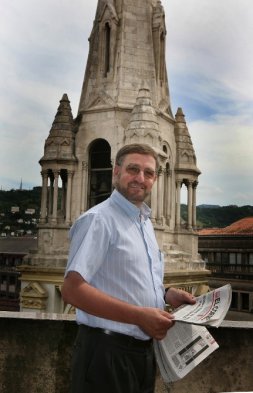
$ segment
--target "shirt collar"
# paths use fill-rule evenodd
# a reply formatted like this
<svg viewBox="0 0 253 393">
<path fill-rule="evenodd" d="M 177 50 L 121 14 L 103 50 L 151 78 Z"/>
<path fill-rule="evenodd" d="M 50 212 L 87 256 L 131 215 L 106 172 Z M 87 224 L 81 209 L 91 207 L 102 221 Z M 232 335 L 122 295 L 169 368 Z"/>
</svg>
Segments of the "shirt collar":
<svg viewBox="0 0 253 393">
<path fill-rule="evenodd" d="M 116 203 L 130 216 L 132 216 L 138 219 L 140 217 L 140 213 L 143 217 L 145 221 L 146 220 L 150 217 L 151 213 L 151 210 L 147 204 L 143 202 L 140 208 L 139 208 L 129 201 L 119 192 L 115 189 L 111 195 L 111 199 Z"/>
</svg>

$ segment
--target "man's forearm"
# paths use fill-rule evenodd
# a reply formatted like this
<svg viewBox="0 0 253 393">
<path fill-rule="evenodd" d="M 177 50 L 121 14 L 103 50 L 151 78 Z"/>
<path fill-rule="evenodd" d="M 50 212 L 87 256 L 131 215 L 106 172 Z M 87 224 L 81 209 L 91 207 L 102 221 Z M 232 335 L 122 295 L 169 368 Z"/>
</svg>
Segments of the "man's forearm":
<svg viewBox="0 0 253 393">
<path fill-rule="evenodd" d="M 141 312 L 141 308 L 110 296 L 103 292 L 93 287 L 83 280 L 79 274 L 75 272 L 70 272 L 66 278 L 62 290 L 62 296 L 64 301 L 92 315 L 103 318 L 126 323 L 135 324 L 139 324 L 139 320 Z"/>
<path fill-rule="evenodd" d="M 65 279 L 62 291 L 62 296 L 64 301 L 92 315 L 102 318 L 119 322 L 136 325 L 149 336 L 157 339 L 161 339 L 166 335 L 167 331 L 173 324 L 173 317 L 168 313 L 157 308 L 136 306 L 137 305 L 130 304 L 119 299 L 112 297 L 88 284 L 77 272 L 70 272 Z"/>
</svg>

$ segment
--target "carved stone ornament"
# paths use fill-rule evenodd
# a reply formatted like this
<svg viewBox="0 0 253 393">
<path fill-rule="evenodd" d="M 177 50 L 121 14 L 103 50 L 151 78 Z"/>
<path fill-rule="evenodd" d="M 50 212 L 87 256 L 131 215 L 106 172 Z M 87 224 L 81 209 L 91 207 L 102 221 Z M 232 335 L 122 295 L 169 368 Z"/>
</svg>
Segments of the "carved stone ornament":
<svg viewBox="0 0 253 393">
<path fill-rule="evenodd" d="M 21 292 L 21 305 L 23 309 L 26 308 L 32 309 L 45 310 L 48 296 L 47 292 L 45 291 L 39 283 L 35 282 L 31 283 L 29 283 Z"/>
</svg>

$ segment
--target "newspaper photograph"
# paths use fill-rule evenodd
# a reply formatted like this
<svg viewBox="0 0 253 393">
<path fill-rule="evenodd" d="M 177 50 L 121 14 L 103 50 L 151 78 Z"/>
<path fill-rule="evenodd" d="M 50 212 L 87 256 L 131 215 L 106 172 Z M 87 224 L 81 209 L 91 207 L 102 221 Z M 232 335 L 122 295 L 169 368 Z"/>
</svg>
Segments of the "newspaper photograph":
<svg viewBox="0 0 253 393">
<path fill-rule="evenodd" d="M 186 322 L 191 324 L 206 325 L 218 327 L 221 323 L 225 317 L 229 309 L 232 297 L 232 289 L 230 283 L 219 288 L 213 290 L 196 298 L 196 303 L 192 305 L 185 304 L 173 311 L 174 316 L 176 321 Z"/>
<path fill-rule="evenodd" d="M 215 340 L 204 326 L 200 326 L 188 324 L 175 323 L 173 327 L 169 329 L 168 333 L 164 339 L 160 341 L 154 341 L 154 347 L 158 366 L 162 377 L 165 383 L 171 383 L 180 379 L 186 375 L 208 356 L 219 347 L 219 346 Z"/>
</svg>

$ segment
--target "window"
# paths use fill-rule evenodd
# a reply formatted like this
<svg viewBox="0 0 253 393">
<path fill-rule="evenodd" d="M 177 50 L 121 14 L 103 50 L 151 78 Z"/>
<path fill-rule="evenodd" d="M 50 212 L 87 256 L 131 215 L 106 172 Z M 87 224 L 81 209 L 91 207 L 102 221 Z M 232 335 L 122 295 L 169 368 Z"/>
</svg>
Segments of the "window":
<svg viewBox="0 0 253 393">
<path fill-rule="evenodd" d="M 5 275 L 1 275 L 0 278 L 0 292 L 6 292 L 7 290 L 7 276 Z"/>
<path fill-rule="evenodd" d="M 106 141 L 101 139 L 94 142 L 91 147 L 90 151 L 89 160 L 89 179 L 88 202 L 88 206 L 89 208 L 101 202 L 102 202 L 110 196 L 112 189 L 112 167 L 110 159 L 111 155 L 111 150 L 109 145 Z"/>
<path fill-rule="evenodd" d="M 242 263 L 242 254 L 240 253 L 236 253 L 236 263 L 239 265 L 243 264 Z"/>
<path fill-rule="evenodd" d="M 220 252 L 216 252 L 215 258 L 215 262 L 217 263 L 221 263 L 221 253 Z"/>
<path fill-rule="evenodd" d="M 225 252 L 223 252 L 221 258 L 222 256 L 222 263 L 227 264 L 229 263 L 229 254 Z"/>
<path fill-rule="evenodd" d="M 163 31 L 160 36 L 160 81 L 162 82 L 164 81 L 165 67 L 165 36 Z"/>
<path fill-rule="evenodd" d="M 238 309 L 238 293 L 233 291 L 232 294 L 232 299 L 230 308 L 236 310 Z"/>
<path fill-rule="evenodd" d="M 8 289 L 10 293 L 15 293 L 16 289 L 16 276 L 12 275 L 10 275 L 9 280 L 9 287 Z"/>
<path fill-rule="evenodd" d="M 241 309 L 244 311 L 249 311 L 249 293 L 241 293 Z"/>
<path fill-rule="evenodd" d="M 110 58 L 111 34 L 111 29 L 109 23 L 106 23 L 105 26 L 105 33 L 104 38 L 105 36 L 104 43 L 104 77 L 107 77 L 107 74 L 110 70 Z"/>
<path fill-rule="evenodd" d="M 229 263 L 232 264 L 236 264 L 236 254 L 234 253 L 230 253 L 229 256 Z"/>
</svg>

